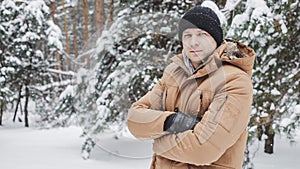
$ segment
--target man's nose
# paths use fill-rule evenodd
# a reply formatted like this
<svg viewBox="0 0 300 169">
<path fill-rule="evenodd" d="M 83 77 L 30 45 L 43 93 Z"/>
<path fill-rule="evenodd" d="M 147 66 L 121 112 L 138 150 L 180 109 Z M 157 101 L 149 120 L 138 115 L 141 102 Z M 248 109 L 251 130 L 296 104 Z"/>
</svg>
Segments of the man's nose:
<svg viewBox="0 0 300 169">
<path fill-rule="evenodd" d="M 191 47 L 195 47 L 199 45 L 199 40 L 196 36 L 192 36 L 191 39 L 190 43 Z"/>
</svg>

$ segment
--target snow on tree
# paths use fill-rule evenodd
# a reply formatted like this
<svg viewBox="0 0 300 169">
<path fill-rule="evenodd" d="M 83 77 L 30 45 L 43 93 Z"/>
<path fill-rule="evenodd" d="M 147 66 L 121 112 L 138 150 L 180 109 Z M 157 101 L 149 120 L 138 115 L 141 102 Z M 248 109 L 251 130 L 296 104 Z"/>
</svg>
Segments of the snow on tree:
<svg viewBox="0 0 300 169">
<path fill-rule="evenodd" d="M 6 82 L 8 72 L 13 70 L 8 67 L 4 67 L 3 62 L 3 61 L 5 59 L 1 58 L 5 56 L 1 55 L 1 53 L 2 51 L 0 50 L 0 63 L 1 67 L 0 72 L 0 125 L 2 125 L 2 119 L 4 111 L 6 108 L 7 104 L 13 100 L 13 93 L 9 88 L 9 87 Z"/>
<path fill-rule="evenodd" d="M 254 100 L 251 119 L 249 126 L 249 144 L 253 143 L 257 137 L 260 140 L 264 139 L 265 143 L 264 152 L 273 154 L 274 140 L 275 133 L 285 133 L 292 141 L 296 126 L 299 127 L 299 119 L 300 115 L 295 110 L 295 106 L 299 105 L 299 78 L 300 74 L 299 69 L 300 60 L 299 55 L 299 46 L 300 38 L 299 29 L 300 25 L 298 21 L 300 13 L 299 8 L 299 1 L 285 0 L 287 1 L 278 1 L 248 0 L 244 7 L 244 11 L 236 15 L 233 20 L 230 28 L 228 32 L 228 37 L 232 37 L 241 41 L 254 48 L 257 54 L 253 75 L 254 89 Z"/>
<path fill-rule="evenodd" d="M 61 37 L 59 29 L 54 25 L 52 21 L 47 19 L 50 10 L 43 0 L 24 1 L 2 0 L 0 8 L 1 17 L 0 20 L 0 32 L 1 40 L 0 44 L 1 52 L 1 65 L 2 67 L 1 76 L 6 69 L 6 75 L 5 83 L 9 90 L 14 93 L 14 99 L 16 102 L 15 112 L 16 114 L 21 102 L 21 99 L 24 98 L 24 116 L 25 126 L 29 127 L 28 114 L 28 109 L 29 99 L 36 101 L 36 105 L 41 108 L 48 107 L 44 105 L 52 102 L 50 98 L 57 92 L 57 87 L 53 85 L 56 80 L 57 74 L 49 70 L 55 66 L 56 61 L 53 53 L 56 51 L 63 55 L 62 46 L 59 39 Z"/>
<path fill-rule="evenodd" d="M 79 111 L 79 121 L 84 130 L 84 135 L 87 137 L 83 147 L 83 154 L 84 158 L 88 158 L 90 151 L 95 144 L 91 144 L 91 142 L 97 143 L 97 137 L 101 137 L 100 133 L 108 129 L 118 132 L 126 129 L 125 119 L 129 108 L 131 104 L 142 96 L 153 87 L 154 83 L 160 78 L 169 58 L 180 51 L 179 41 L 175 38 L 177 29 L 177 21 L 180 17 L 179 13 L 184 11 L 181 9 L 189 5 L 182 2 L 175 2 L 181 4 L 177 6 L 169 1 L 158 4 L 154 4 L 150 5 L 145 2 L 141 3 L 132 2 L 128 8 L 120 9 L 118 14 L 114 22 L 109 29 L 103 31 L 101 36 L 97 41 L 93 57 L 95 63 L 97 63 L 92 70 L 85 70 L 80 72 L 82 78 L 88 86 L 80 85 L 85 87 L 82 94 L 78 100 L 81 100 L 81 106 L 78 104 L 77 110 Z"/>
<path fill-rule="evenodd" d="M 107 129 L 118 131 L 126 129 L 125 120 L 129 106 L 149 90 L 161 75 L 164 68 L 173 54 L 182 52 L 180 43 L 176 37 L 177 23 L 181 15 L 196 2 L 186 1 L 166 1 L 130 1 L 129 5 L 118 2 L 115 6 L 118 13 L 110 27 L 104 30 L 95 44 L 91 46 L 78 57 L 78 62 L 86 56 L 91 57 L 91 69 L 82 68 L 78 70 L 75 83 L 67 88 L 63 93 L 52 117 L 57 120 L 57 125 L 70 124 L 70 120 L 75 120 L 83 127 L 86 140 L 82 148 L 84 158 L 88 158 L 90 152 L 97 142 L 97 138 Z M 249 146 L 258 138 L 262 139 L 266 138 L 266 152 L 272 153 L 274 133 L 287 133 L 291 140 L 295 128 L 299 125 L 299 111 L 295 108 L 299 103 L 299 24 L 299 1 L 288 0 L 276 2 L 268 0 L 227 0 L 224 9 L 219 10 L 217 5 L 210 1 L 204 1 L 203 5 L 210 7 L 217 12 L 222 22 L 225 33 L 225 37 L 237 39 L 253 48 L 258 53 L 253 73 L 254 93 L 254 100 L 251 120 L 249 126 Z M 247 156 L 245 167 L 253 167 L 249 163 L 249 150 Z"/>
</svg>

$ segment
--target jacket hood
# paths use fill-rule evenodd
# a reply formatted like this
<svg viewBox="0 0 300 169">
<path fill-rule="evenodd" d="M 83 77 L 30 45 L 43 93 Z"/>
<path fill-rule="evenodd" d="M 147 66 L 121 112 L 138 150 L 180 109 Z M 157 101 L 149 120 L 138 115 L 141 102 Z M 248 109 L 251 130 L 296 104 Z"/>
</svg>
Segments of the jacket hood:
<svg viewBox="0 0 300 169">
<path fill-rule="evenodd" d="M 237 67 L 238 67 L 244 71 L 250 76 L 252 76 L 252 70 L 254 65 L 255 57 L 255 53 L 253 49 L 249 47 L 244 44 L 234 40 L 229 39 L 225 39 L 223 44 L 216 50 L 217 54 L 215 54 L 215 58 L 216 60 L 220 60 L 222 62 L 228 63 Z"/>
</svg>

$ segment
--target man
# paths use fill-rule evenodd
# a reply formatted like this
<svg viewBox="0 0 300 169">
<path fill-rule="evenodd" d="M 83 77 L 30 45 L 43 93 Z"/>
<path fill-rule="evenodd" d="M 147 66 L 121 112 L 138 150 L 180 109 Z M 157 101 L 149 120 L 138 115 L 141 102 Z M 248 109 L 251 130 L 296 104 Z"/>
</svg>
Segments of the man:
<svg viewBox="0 0 300 169">
<path fill-rule="evenodd" d="M 154 86 L 155 87 L 139 100 L 133 104 L 129 111 L 128 118 L 128 127 L 131 133 L 136 137 L 140 139 L 154 139 L 153 148 L 154 153 L 152 162 L 151 169 L 165 169 L 169 168 L 180 169 L 207 169 L 242 168 L 247 137 L 247 133 L 246 128 L 249 120 L 252 101 L 252 86 L 251 77 L 255 54 L 253 50 L 245 45 L 236 41 L 230 40 L 223 40 L 223 32 L 220 26 L 220 22 L 216 14 L 208 7 L 197 6 L 186 12 L 179 22 L 178 27 L 178 34 L 179 38 L 182 42 L 183 48 L 182 54 L 173 57 L 171 64 L 167 66 L 160 81 Z"/>
</svg>

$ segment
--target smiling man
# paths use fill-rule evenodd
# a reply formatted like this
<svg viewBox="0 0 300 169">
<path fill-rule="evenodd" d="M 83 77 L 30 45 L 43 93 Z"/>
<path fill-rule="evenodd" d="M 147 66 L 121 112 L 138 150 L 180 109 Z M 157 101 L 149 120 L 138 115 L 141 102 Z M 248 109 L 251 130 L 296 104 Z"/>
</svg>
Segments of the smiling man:
<svg viewBox="0 0 300 169">
<path fill-rule="evenodd" d="M 232 40 L 223 40 L 223 34 L 218 17 L 210 8 L 197 6 L 186 12 L 179 22 L 178 27 L 178 34 L 179 38 L 182 42 L 183 48 L 182 54 L 177 55 L 172 58 L 172 63 L 168 65 L 165 69 L 162 77 L 152 90 L 131 106 L 128 116 L 128 128 L 134 136 L 140 139 L 154 139 L 153 148 L 154 154 L 151 169 L 238 169 L 242 168 L 247 137 L 247 132 L 246 130 L 250 115 L 252 100 L 252 83 L 251 78 L 255 55 L 254 50 L 239 42 Z"/>
</svg>

